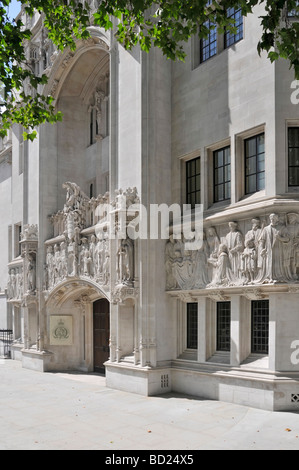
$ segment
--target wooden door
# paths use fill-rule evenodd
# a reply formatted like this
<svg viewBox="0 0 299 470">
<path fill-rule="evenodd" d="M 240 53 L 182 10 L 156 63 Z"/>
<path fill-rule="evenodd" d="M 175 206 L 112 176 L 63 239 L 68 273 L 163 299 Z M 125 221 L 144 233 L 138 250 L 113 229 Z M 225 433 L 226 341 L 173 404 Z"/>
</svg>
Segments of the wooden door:
<svg viewBox="0 0 299 470">
<path fill-rule="evenodd" d="M 101 299 L 93 304 L 93 314 L 94 336 L 94 371 L 99 372 L 104 372 L 104 363 L 108 360 L 109 356 L 109 347 L 110 325 L 110 306 L 109 302 L 105 299 Z"/>
</svg>

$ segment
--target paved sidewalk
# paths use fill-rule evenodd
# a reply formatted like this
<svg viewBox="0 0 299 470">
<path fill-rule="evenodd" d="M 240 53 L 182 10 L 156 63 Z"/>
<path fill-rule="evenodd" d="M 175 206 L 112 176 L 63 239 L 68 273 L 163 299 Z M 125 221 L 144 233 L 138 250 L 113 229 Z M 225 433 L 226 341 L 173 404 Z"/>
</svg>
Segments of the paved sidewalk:
<svg viewBox="0 0 299 470">
<path fill-rule="evenodd" d="M 102 450 L 106 451 L 127 450 L 234 450 L 299 450 L 299 413 L 274 413 L 216 401 L 204 400 L 173 394 L 157 397 L 146 397 L 110 389 L 105 387 L 105 377 L 96 374 L 56 373 L 41 373 L 24 369 L 19 362 L 10 360 L 0 362 L 0 450 Z"/>
</svg>

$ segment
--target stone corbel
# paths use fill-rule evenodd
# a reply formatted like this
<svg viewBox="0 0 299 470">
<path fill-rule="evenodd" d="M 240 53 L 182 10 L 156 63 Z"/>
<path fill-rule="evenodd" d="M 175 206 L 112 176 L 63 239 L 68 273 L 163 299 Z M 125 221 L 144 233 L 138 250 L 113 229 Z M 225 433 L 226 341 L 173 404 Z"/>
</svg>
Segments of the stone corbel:
<svg viewBox="0 0 299 470">
<path fill-rule="evenodd" d="M 288 287 L 288 291 L 289 293 L 298 294 L 299 292 L 299 286 L 295 286 L 293 285 Z"/>
<path fill-rule="evenodd" d="M 192 303 L 196 302 L 196 299 L 188 292 L 178 292 L 178 298 L 183 302 L 188 303 Z"/>
<path fill-rule="evenodd" d="M 139 293 L 137 288 L 129 287 L 125 285 L 118 285 L 114 290 L 111 295 L 111 302 L 114 304 L 123 304 L 126 300 L 131 299 L 135 301 L 138 297 Z"/>
<path fill-rule="evenodd" d="M 229 297 L 225 295 L 223 291 L 219 290 L 215 290 L 208 293 L 208 297 L 213 300 L 216 301 L 225 301 L 229 300 Z"/>
<path fill-rule="evenodd" d="M 262 300 L 265 296 L 262 294 L 261 289 L 257 288 L 251 288 L 247 289 L 243 289 L 242 294 L 244 296 L 249 300 Z"/>
</svg>

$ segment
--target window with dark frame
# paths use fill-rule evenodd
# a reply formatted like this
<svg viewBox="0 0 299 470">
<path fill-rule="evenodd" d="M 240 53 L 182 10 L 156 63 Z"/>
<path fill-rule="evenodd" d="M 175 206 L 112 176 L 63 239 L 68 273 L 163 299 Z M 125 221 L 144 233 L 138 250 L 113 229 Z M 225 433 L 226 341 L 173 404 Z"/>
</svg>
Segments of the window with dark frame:
<svg viewBox="0 0 299 470">
<path fill-rule="evenodd" d="M 265 137 L 263 133 L 245 140 L 244 145 L 245 143 L 245 194 L 251 194 L 261 190 L 265 189 Z"/>
<path fill-rule="evenodd" d="M 241 8 L 236 9 L 232 7 L 231 7 L 227 9 L 227 18 L 234 20 L 233 22 L 233 26 L 235 29 L 234 33 L 229 30 L 226 30 L 224 36 L 224 47 L 227 48 L 234 44 L 242 39 L 243 39 L 243 17 Z"/>
<path fill-rule="evenodd" d="M 91 146 L 94 142 L 94 111 L 95 110 L 91 109 L 90 114 L 90 144 Z"/>
<path fill-rule="evenodd" d="M 228 300 L 224 302 L 217 302 L 217 347 L 217 351 L 230 351 L 231 335 L 231 304 Z"/>
<path fill-rule="evenodd" d="M 288 185 L 292 187 L 293 186 L 299 186 L 299 127 L 289 127 L 288 130 Z"/>
<path fill-rule="evenodd" d="M 217 54 L 217 27 L 215 23 L 209 20 L 208 20 L 202 25 L 205 27 L 209 30 L 209 34 L 206 38 L 202 38 L 200 42 L 200 63 L 202 63 Z"/>
<path fill-rule="evenodd" d="M 187 306 L 187 349 L 197 349 L 198 347 L 198 308 L 197 303 L 188 303 Z"/>
<path fill-rule="evenodd" d="M 201 161 L 200 157 L 196 158 L 186 162 L 186 203 L 191 205 L 192 208 L 194 208 L 196 204 L 201 204 Z"/>
<path fill-rule="evenodd" d="M 231 195 L 231 159 L 230 148 L 229 146 L 213 152 L 213 166 L 214 180 L 213 178 L 214 186 L 214 203 L 224 201 L 230 199 Z"/>
<path fill-rule="evenodd" d="M 259 300 L 257 301 L 252 301 L 251 306 L 252 323 L 251 344 L 251 352 L 254 353 L 264 354 L 268 354 L 269 344 L 269 300 Z"/>
</svg>

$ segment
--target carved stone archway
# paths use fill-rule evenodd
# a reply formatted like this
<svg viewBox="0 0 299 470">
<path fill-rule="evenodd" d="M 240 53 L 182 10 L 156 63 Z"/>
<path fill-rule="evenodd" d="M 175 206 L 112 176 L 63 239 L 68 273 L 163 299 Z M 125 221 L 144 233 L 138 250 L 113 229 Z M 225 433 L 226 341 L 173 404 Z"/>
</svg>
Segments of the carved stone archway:
<svg viewBox="0 0 299 470">
<path fill-rule="evenodd" d="M 93 305 L 96 300 L 103 299 L 109 300 L 107 295 L 101 288 L 91 281 L 77 279 L 63 281 L 52 290 L 45 302 L 46 322 L 45 346 L 47 350 L 52 352 L 53 358 L 47 370 L 80 370 L 86 372 L 94 371 L 93 321 Z"/>
</svg>

